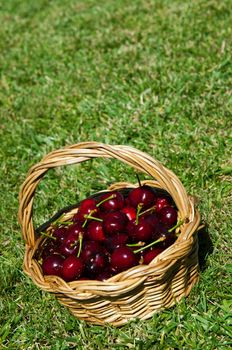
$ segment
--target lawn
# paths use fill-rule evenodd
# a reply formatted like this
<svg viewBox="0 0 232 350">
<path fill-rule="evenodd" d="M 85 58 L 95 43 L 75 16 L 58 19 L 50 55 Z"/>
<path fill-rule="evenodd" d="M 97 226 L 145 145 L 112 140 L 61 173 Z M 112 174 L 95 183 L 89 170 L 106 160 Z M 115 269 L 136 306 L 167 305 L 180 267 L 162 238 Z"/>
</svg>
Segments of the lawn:
<svg viewBox="0 0 232 350">
<path fill-rule="evenodd" d="M 128 349 L 149 350 L 230 349 L 232 345 L 232 259 L 231 229 L 232 129 L 232 4 L 230 0 L 146 0 L 107 0 L 53 0 L 14 0 L 0 2 L 0 140 L 1 181 L 0 230 L 0 349 L 49 349 L 53 350 L 80 349 Z M 200 238 L 201 254 L 205 254 L 199 282 L 188 297 L 174 307 L 157 314 L 147 321 L 134 320 L 121 328 L 94 326 L 76 319 L 48 293 L 40 291 L 22 271 L 24 246 L 17 218 L 19 190 L 29 168 L 49 152 L 67 145 L 90 140 L 113 144 L 130 145 L 150 154 L 176 173 L 190 194 L 197 196 L 202 219 L 206 226 Z M 75 202 L 117 181 L 136 181 L 134 170 L 116 161 L 99 159 L 76 166 L 65 167 L 48 173 L 38 189 L 34 209 L 35 226 L 43 223 L 59 209 Z M 206 238 L 206 232 L 210 237 L 210 245 Z"/>
</svg>

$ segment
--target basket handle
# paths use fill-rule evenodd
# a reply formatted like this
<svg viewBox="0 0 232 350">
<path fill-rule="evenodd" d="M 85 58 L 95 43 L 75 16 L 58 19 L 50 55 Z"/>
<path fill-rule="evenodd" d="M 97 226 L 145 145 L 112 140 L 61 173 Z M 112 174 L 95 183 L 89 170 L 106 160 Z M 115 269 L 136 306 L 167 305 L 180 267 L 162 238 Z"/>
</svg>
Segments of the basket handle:
<svg viewBox="0 0 232 350">
<path fill-rule="evenodd" d="M 21 188 L 19 198 L 20 203 L 18 215 L 19 221 L 22 228 L 22 235 L 24 240 L 27 245 L 33 247 L 35 242 L 35 233 L 32 216 L 33 202 L 36 188 L 43 177 L 48 170 L 54 168 L 64 165 L 68 165 L 80 163 L 95 158 L 115 158 L 150 176 L 158 181 L 161 186 L 171 195 L 175 202 L 182 218 L 187 217 L 191 220 L 189 215 L 193 216 L 192 207 L 187 194 L 182 184 L 175 174 L 166 168 L 158 161 L 154 159 L 149 155 L 129 146 L 119 145 L 108 145 L 96 142 L 83 142 L 54 151 L 45 156 L 42 160 L 31 168 L 28 173 L 26 179 Z"/>
</svg>

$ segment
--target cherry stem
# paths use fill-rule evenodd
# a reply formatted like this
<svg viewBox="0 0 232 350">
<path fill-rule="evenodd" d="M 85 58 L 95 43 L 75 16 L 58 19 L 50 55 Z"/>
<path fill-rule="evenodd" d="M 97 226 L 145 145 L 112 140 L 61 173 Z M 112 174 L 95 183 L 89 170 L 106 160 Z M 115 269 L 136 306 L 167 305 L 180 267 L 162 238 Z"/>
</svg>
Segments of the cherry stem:
<svg viewBox="0 0 232 350">
<path fill-rule="evenodd" d="M 57 224 L 63 226 L 69 226 L 69 225 L 74 223 L 71 221 L 62 221 L 62 222 L 58 220 L 55 222 L 55 224 Z M 54 222 L 53 224 L 54 225 Z"/>
<path fill-rule="evenodd" d="M 142 187 L 142 185 L 138 174 L 136 174 L 137 179 L 139 184 L 139 187 Z"/>
<path fill-rule="evenodd" d="M 48 233 L 45 232 L 41 232 L 41 235 L 52 239 L 55 240 L 56 240 L 56 237 L 53 236 L 48 234 Z"/>
<path fill-rule="evenodd" d="M 144 205 L 140 203 L 140 205 L 139 203 L 137 207 L 136 218 L 136 225 L 138 225 L 138 220 L 140 212 L 143 206 Z"/>
<path fill-rule="evenodd" d="M 145 249 L 149 248 L 156 244 L 165 240 L 166 238 L 167 237 L 162 237 L 157 240 L 151 243 L 146 246 L 141 248 L 134 251 L 134 253 L 138 253 L 144 250 Z"/>
<path fill-rule="evenodd" d="M 89 215 L 84 215 L 85 220 L 83 224 L 82 223 L 82 227 L 83 229 L 86 225 L 89 219 L 93 219 L 93 220 L 102 222 L 103 220 L 99 218 L 95 217 L 92 216 L 92 214 L 96 211 L 95 209 L 91 211 Z"/>
<path fill-rule="evenodd" d="M 53 225 L 57 225 L 55 224 L 60 223 L 61 220 L 64 216 L 65 214 L 64 212 L 61 216 L 56 219 L 53 223 Z"/>
<path fill-rule="evenodd" d="M 144 211 L 140 213 L 139 212 L 139 216 L 140 216 L 153 210 L 155 210 L 156 206 L 156 205 L 152 206 L 151 208 L 147 209 Z"/>
<path fill-rule="evenodd" d="M 103 222 L 103 219 L 98 218 L 91 215 L 86 215 L 85 217 L 87 220 L 90 219 L 101 222 Z"/>
<path fill-rule="evenodd" d="M 116 194 L 111 194 L 110 196 L 104 199 L 98 203 L 97 202 L 96 207 L 98 207 L 105 202 L 116 197 Z"/>
<path fill-rule="evenodd" d="M 84 235 L 80 234 L 79 239 L 79 247 L 77 255 L 78 259 L 80 256 L 80 255 L 82 248 L 83 236 Z"/>
<path fill-rule="evenodd" d="M 136 246 L 141 247 L 145 245 L 145 242 L 137 242 L 139 243 L 126 244 L 126 246 L 131 247 L 138 247 Z"/>
<path fill-rule="evenodd" d="M 184 220 L 179 220 L 179 222 L 177 222 L 177 224 L 167 231 L 169 232 L 169 233 L 173 231 L 184 223 L 185 220 L 183 219 Z"/>
</svg>

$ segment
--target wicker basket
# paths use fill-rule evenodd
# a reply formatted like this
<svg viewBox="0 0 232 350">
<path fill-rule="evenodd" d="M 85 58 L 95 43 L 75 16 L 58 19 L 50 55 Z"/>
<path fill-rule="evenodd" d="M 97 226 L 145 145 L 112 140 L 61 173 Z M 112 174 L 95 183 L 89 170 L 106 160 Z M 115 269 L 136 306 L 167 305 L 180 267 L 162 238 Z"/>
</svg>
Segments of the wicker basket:
<svg viewBox="0 0 232 350">
<path fill-rule="evenodd" d="M 194 208 L 194 200 L 188 196 L 182 184 L 175 174 L 166 168 L 160 163 L 147 154 L 128 146 L 116 145 L 112 146 L 94 142 L 84 142 L 49 153 L 43 160 L 31 168 L 21 189 L 20 196 L 19 221 L 21 225 L 23 238 L 26 244 L 24 262 L 24 271 L 33 281 L 41 289 L 55 294 L 61 304 L 67 306 L 74 315 L 80 319 L 101 325 L 108 324 L 119 326 L 134 318 L 145 319 L 150 318 L 156 310 L 172 306 L 184 296 L 188 295 L 199 277 L 197 230 L 200 220 L 199 212 Z M 176 242 L 160 254 L 148 265 L 139 265 L 112 277 L 105 282 L 84 280 L 66 283 L 63 279 L 55 276 L 43 276 L 40 266 L 33 257 L 36 250 L 41 241 L 41 237 L 37 237 L 33 224 L 32 207 L 36 188 L 43 176 L 49 169 L 65 165 L 80 163 L 98 157 L 117 159 L 150 176 L 153 179 L 145 183 L 165 190 L 171 195 L 177 206 L 179 217 L 186 220 L 180 228 L 180 233 Z M 109 190 L 135 186 L 128 183 L 118 183 L 111 186 Z M 78 209 L 73 209 L 64 216 L 64 220 L 70 219 Z"/>
</svg>

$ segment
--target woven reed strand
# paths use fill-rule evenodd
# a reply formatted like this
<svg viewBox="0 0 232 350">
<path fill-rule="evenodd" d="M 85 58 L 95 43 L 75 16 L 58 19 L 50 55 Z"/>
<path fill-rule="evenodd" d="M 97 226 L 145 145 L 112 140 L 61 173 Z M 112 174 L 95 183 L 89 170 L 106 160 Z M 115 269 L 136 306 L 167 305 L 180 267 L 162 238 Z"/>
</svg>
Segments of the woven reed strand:
<svg viewBox="0 0 232 350">
<path fill-rule="evenodd" d="M 187 296 L 198 279 L 199 274 L 198 267 L 198 253 L 197 230 L 200 220 L 199 212 L 194 208 L 194 200 L 187 193 L 177 176 L 149 155 L 129 146 L 115 145 L 113 146 L 95 142 L 84 142 L 49 153 L 37 164 L 30 169 L 20 191 L 20 203 L 18 216 L 22 229 L 22 235 L 25 242 L 25 251 L 23 267 L 25 272 L 39 288 L 55 294 L 59 301 L 70 309 L 76 317 L 93 323 L 103 325 L 109 323 L 116 326 L 121 326 L 129 320 L 134 318 L 147 319 L 157 310 L 172 306 L 184 296 Z M 148 265 L 140 265 L 123 272 L 103 282 L 99 281 L 77 281 L 68 283 L 56 276 L 43 276 L 41 268 L 33 256 L 42 239 L 37 239 L 35 233 L 32 214 L 33 202 L 36 188 L 47 171 L 52 168 L 84 162 L 94 158 L 114 158 L 148 175 L 152 180 L 146 181 L 147 184 L 164 189 L 171 195 L 177 206 L 180 218 L 187 219 L 180 229 L 180 233 L 175 243 L 159 255 Z M 135 186 L 128 183 L 118 183 L 111 186 L 109 190 Z"/>
</svg>

